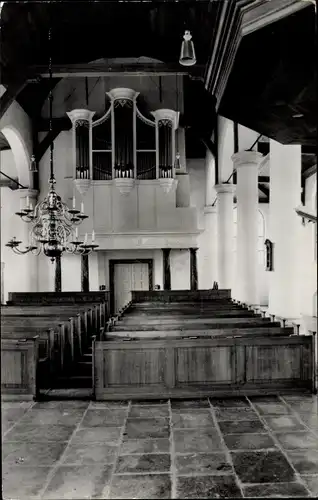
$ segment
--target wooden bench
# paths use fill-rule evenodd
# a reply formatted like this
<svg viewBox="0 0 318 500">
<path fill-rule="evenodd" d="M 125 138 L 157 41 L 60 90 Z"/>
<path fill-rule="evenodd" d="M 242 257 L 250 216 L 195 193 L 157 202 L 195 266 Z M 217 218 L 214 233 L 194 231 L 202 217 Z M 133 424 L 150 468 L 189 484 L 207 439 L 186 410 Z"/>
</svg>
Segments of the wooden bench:
<svg viewBox="0 0 318 500">
<path fill-rule="evenodd" d="M 213 338 L 222 337 L 237 337 L 257 335 L 262 336 L 280 335 L 284 336 L 293 335 L 294 331 L 292 327 L 285 328 L 277 327 L 273 327 L 257 328 L 250 328 L 246 329 L 240 328 L 236 328 L 197 330 L 198 329 L 190 330 L 172 330 L 152 331 L 154 330 L 144 331 L 125 332 L 119 331 L 110 331 L 105 334 L 104 340 L 123 339 L 141 339 L 170 338 L 168 339 L 177 338 L 201 338 L 209 337 Z"/>
<path fill-rule="evenodd" d="M 201 321 L 181 321 L 157 322 L 149 324 L 141 323 L 143 324 L 123 324 L 122 320 L 113 325 L 110 331 L 123 331 L 130 332 L 154 330 L 154 331 L 171 330 L 194 330 L 222 328 L 242 328 L 257 327 L 280 326 L 280 322 L 271 322 L 269 318 L 217 318 Z"/>
<path fill-rule="evenodd" d="M 163 303 L 172 302 L 180 303 L 185 302 L 192 303 L 196 302 L 198 303 L 208 301 L 222 301 L 226 302 L 231 300 L 231 290 L 219 289 L 221 290 L 201 290 L 191 291 L 187 290 L 143 291 L 131 291 L 131 298 L 133 303 L 140 302 L 165 302 Z"/>
<path fill-rule="evenodd" d="M 118 399 L 126 399 L 195 398 L 207 396 L 215 396 L 272 394 L 282 391 L 287 392 L 313 390 L 313 347 L 312 338 L 308 336 L 248 337 L 215 339 L 176 339 L 115 341 L 97 341 L 93 346 L 94 392 L 97 400 Z"/>
<path fill-rule="evenodd" d="M 31 292 L 27 293 L 21 292 L 11 292 L 8 296 L 8 305 L 57 305 L 76 304 L 100 303 L 105 302 L 109 305 L 109 292 L 99 292 L 60 292 L 59 293 L 53 292 Z"/>
</svg>

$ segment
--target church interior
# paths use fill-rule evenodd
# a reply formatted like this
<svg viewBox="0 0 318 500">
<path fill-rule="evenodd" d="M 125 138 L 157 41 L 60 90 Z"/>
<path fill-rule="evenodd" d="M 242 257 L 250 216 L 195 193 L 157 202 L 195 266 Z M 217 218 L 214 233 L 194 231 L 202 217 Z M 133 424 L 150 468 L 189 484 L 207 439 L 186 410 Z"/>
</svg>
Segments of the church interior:
<svg viewBox="0 0 318 500">
<path fill-rule="evenodd" d="M 226 0 L 104 1 L 76 0 L 72 2 L 0 2 L 0 180 L 1 212 L 1 401 L 3 498 L 13 500 L 314 497 L 318 496 L 317 209 L 317 3 L 312 0 Z"/>
</svg>

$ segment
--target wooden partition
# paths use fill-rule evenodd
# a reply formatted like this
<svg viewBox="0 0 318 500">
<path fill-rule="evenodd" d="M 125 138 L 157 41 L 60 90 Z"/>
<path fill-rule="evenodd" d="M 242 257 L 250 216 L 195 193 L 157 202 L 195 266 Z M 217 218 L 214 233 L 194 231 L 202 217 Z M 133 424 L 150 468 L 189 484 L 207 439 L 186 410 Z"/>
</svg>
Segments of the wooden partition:
<svg viewBox="0 0 318 500">
<path fill-rule="evenodd" d="M 94 387 L 97 400 L 118 399 L 133 399 L 144 398 L 151 399 L 171 397 L 175 398 L 198 397 L 218 395 L 277 393 L 278 391 L 311 390 L 313 369 L 312 344 L 312 336 L 272 337 L 263 337 L 253 338 L 197 339 L 107 341 L 94 343 Z"/>
<path fill-rule="evenodd" d="M 36 399 L 38 388 L 38 378 L 45 374 L 39 372 L 44 364 L 40 367 L 38 361 L 38 341 L 36 337 L 32 339 L 1 339 L 1 393 L 3 399 Z"/>
<path fill-rule="evenodd" d="M 216 290 L 197 290 L 193 291 L 185 290 L 174 290 L 152 291 L 132 291 L 132 301 L 136 302 L 191 302 L 189 303 L 195 302 L 219 300 L 231 300 L 231 290 L 224 289 Z"/>
</svg>

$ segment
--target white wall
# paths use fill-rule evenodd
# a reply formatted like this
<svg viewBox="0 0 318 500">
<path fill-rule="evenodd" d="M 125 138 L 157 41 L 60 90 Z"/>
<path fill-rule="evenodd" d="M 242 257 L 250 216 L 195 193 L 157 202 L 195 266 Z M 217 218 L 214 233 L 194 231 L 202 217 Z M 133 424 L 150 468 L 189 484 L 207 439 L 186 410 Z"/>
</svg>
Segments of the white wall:
<svg viewBox="0 0 318 500">
<path fill-rule="evenodd" d="M 205 160 L 203 159 L 192 159 L 187 161 L 187 167 L 189 172 L 190 182 L 190 202 L 192 207 L 196 207 L 198 220 L 198 229 L 202 232 L 197 236 L 198 250 L 197 255 L 198 277 L 198 289 L 207 289 L 212 288 L 213 284 L 211 281 L 209 272 L 211 256 L 209 250 L 208 234 L 205 230 L 205 217 L 204 213 L 205 201 L 205 193 L 206 189 L 205 185 L 206 181 Z"/>
</svg>

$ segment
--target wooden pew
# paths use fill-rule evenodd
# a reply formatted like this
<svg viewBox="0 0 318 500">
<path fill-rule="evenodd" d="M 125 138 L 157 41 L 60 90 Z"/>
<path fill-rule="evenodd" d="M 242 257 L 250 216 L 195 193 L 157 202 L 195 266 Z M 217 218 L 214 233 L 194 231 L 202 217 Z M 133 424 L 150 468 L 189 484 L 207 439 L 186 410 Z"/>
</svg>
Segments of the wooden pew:
<svg viewBox="0 0 318 500">
<path fill-rule="evenodd" d="M 94 389 L 97 400 L 118 399 L 140 399 L 179 398 L 213 396 L 223 397 L 233 395 L 275 394 L 280 391 L 290 392 L 302 390 L 307 391 L 312 390 L 312 338 L 308 336 L 295 336 L 269 336 L 213 339 L 133 340 L 128 342 L 119 340 L 111 341 L 98 341 L 93 344 L 94 376 Z"/>
<path fill-rule="evenodd" d="M 267 336 L 276 335 L 286 336 L 294 334 L 294 329 L 291 327 L 283 328 L 276 326 L 268 326 L 270 327 L 254 328 L 246 328 L 248 329 L 240 328 L 219 328 L 203 330 L 172 330 L 152 331 L 154 330 L 144 331 L 125 332 L 119 331 L 110 331 L 105 334 L 104 340 L 125 339 L 149 339 L 166 338 L 170 339 L 175 338 L 205 338 L 209 337 L 213 338 L 224 337 L 241 337 L 257 335 L 260 336 L 269 335 Z"/>
<path fill-rule="evenodd" d="M 193 291 L 185 290 L 139 291 L 131 291 L 132 303 L 141 302 L 151 302 L 155 303 L 159 302 L 176 302 L 180 303 L 185 302 L 191 303 L 195 302 L 216 301 L 222 301 L 226 302 L 231 300 L 231 290 L 219 289 L 221 290 L 199 290 Z"/>
<path fill-rule="evenodd" d="M 9 293 L 7 305 L 11 305 L 54 305 L 77 304 L 100 303 L 105 302 L 109 305 L 109 292 L 103 292 L 95 291 L 93 292 L 30 292 L 26 293 L 22 292 L 13 292 Z"/>
<path fill-rule="evenodd" d="M 269 318 L 216 318 L 214 319 L 203 319 L 203 321 L 195 320 L 197 321 L 181 321 L 157 322 L 149 324 L 132 324 L 124 325 L 121 321 L 112 326 L 111 331 L 117 332 L 119 331 L 132 332 L 154 330 L 152 331 L 173 330 L 196 330 L 222 328 L 238 328 L 261 327 L 276 326 L 280 327 L 280 322 L 271 322 Z"/>
</svg>

